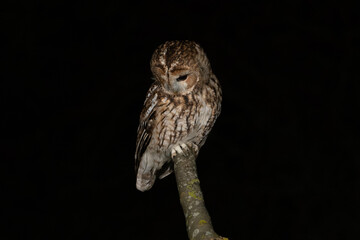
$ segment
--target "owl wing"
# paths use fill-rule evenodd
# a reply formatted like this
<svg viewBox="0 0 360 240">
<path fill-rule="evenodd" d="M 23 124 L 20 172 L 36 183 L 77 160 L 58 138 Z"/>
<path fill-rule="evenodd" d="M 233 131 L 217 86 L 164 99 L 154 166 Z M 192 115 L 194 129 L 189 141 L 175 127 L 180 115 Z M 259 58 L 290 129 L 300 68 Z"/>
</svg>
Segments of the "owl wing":
<svg viewBox="0 0 360 240">
<path fill-rule="evenodd" d="M 152 136 L 152 131 L 154 127 L 154 118 L 156 110 L 156 106 L 158 102 L 158 95 L 155 90 L 159 87 L 155 82 L 150 88 L 148 92 L 145 100 L 143 109 L 140 115 L 140 121 L 137 132 L 137 138 L 135 156 L 135 171 L 137 171 L 142 156 L 149 144 Z"/>
</svg>

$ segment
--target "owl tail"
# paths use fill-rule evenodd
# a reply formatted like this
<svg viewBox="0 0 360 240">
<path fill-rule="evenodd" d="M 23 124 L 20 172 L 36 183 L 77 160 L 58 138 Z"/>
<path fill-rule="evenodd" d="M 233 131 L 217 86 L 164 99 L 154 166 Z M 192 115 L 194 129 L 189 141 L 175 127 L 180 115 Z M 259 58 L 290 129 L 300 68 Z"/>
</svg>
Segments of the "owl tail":
<svg viewBox="0 0 360 240">
<path fill-rule="evenodd" d="M 137 174 L 136 187 L 139 190 L 143 192 L 148 190 L 151 189 L 156 179 L 155 171 L 156 169 L 153 163 L 152 162 L 154 161 L 149 161 L 146 155 L 145 153 L 142 159 L 138 168 Z"/>
</svg>

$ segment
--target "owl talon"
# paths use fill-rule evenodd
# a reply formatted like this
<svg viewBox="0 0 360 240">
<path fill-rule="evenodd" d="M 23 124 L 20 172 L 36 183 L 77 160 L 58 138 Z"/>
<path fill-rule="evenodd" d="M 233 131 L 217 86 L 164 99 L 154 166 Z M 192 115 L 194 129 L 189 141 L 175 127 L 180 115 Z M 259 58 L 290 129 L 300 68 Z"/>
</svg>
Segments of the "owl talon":
<svg viewBox="0 0 360 240">
<path fill-rule="evenodd" d="M 189 151 L 189 153 L 191 148 L 195 151 L 195 155 L 197 156 L 199 152 L 199 149 L 197 145 L 191 142 L 187 143 Z"/>
<path fill-rule="evenodd" d="M 191 153 L 191 148 L 194 149 L 196 155 L 198 155 L 199 150 L 197 145 L 191 142 L 187 143 L 182 143 L 177 145 L 172 148 L 171 153 L 171 157 L 173 158 L 178 154 L 182 154 L 186 157 L 188 157 Z"/>
<path fill-rule="evenodd" d="M 190 150 L 188 146 L 188 145 L 185 144 L 185 143 L 181 143 L 183 144 L 180 144 L 180 146 L 185 157 L 188 157 L 189 153 L 190 155 Z"/>
<path fill-rule="evenodd" d="M 177 154 L 181 154 L 183 152 L 180 146 L 181 145 L 177 145 L 173 147 L 171 151 L 171 157 L 174 158 Z"/>
</svg>

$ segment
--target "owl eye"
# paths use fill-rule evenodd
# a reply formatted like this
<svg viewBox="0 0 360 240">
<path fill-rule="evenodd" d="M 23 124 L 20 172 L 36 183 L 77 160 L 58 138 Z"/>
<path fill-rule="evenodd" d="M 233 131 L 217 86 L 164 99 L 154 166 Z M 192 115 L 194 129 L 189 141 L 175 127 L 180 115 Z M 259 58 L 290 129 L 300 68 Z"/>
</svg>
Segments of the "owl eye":
<svg viewBox="0 0 360 240">
<path fill-rule="evenodd" d="M 179 81 L 183 81 L 187 79 L 188 74 L 186 74 L 184 75 L 180 76 L 176 79 L 179 83 Z"/>
</svg>

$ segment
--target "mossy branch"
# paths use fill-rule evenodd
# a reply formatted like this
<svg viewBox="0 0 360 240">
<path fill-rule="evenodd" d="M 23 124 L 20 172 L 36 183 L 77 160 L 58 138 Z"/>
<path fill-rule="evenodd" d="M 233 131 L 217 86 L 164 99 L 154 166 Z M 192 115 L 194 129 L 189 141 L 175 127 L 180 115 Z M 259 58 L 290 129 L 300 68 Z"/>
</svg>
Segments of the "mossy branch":
<svg viewBox="0 0 360 240">
<path fill-rule="evenodd" d="M 195 152 L 192 148 L 189 154 L 178 154 L 173 158 L 174 164 L 174 170 L 181 203 L 186 220 L 187 232 L 190 240 L 228 240 L 228 238 L 220 237 L 213 229 L 210 217 L 206 209 L 202 192 L 200 188 L 200 182 L 197 175 L 196 162 L 196 156 Z"/>
</svg>

